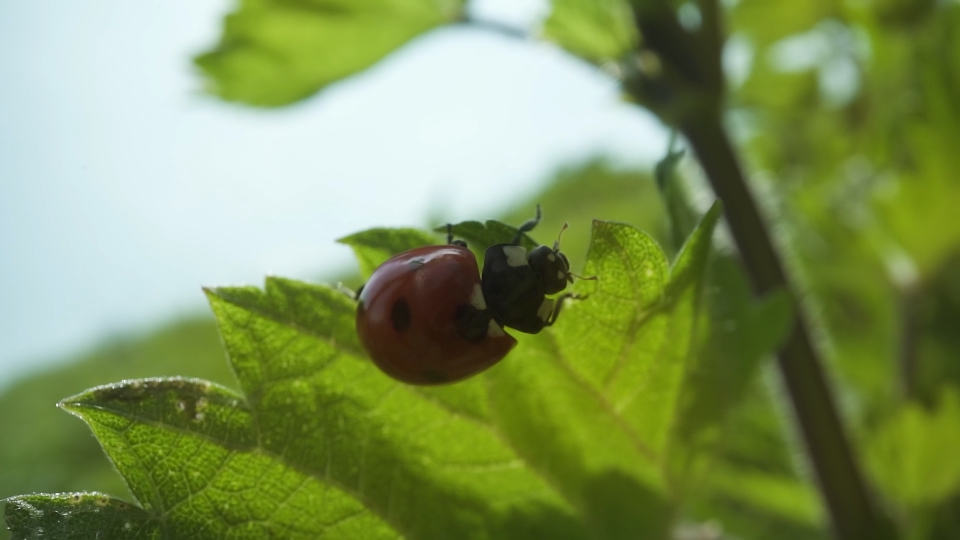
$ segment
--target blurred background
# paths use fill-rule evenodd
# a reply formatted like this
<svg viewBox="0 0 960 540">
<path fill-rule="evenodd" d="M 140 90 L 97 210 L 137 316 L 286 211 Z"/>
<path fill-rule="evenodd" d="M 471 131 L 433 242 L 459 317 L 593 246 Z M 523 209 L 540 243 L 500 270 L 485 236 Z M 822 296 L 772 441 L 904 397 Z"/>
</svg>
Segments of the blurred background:
<svg viewBox="0 0 960 540">
<path fill-rule="evenodd" d="M 572 224 L 564 239 L 575 266 L 582 263 L 591 218 L 626 220 L 652 233 L 670 253 L 677 243 L 650 170 L 667 152 L 669 132 L 645 110 L 622 100 L 612 69 L 586 52 L 606 35 L 551 25 L 548 0 L 474 1 L 468 5 L 473 25 L 449 25 L 421 34 L 367 69 L 282 108 L 248 107 L 243 96 L 211 96 L 191 58 L 216 46 L 232 1 L 39 0 L 0 3 L 0 412 L 0 498 L 35 491 L 101 490 L 125 497 L 126 489 L 83 424 L 53 407 L 57 401 L 92 386 L 135 377 L 185 374 L 234 385 L 199 286 L 260 282 L 266 273 L 326 282 L 349 281 L 356 270 L 348 249 L 335 239 L 374 226 L 427 226 L 450 221 L 495 218 L 521 222 L 540 201 L 547 218 L 535 236 L 546 243 L 564 220 Z M 917 540 L 960 537 L 960 246 L 956 207 L 960 200 L 960 2 L 954 0 L 808 1 L 731 0 L 723 2 L 730 37 L 722 54 L 730 88 L 728 122 L 795 276 L 804 289 L 844 412 L 868 473 L 895 520 Z M 716 472 L 690 504 L 689 519 L 716 523 L 733 538 L 826 538 L 823 516 L 794 443 L 774 372 L 759 368 L 729 421 L 735 432 L 718 452 Z M 701 208 L 712 199 L 689 156 L 678 168 L 691 208 Z M 750 295 L 735 271 L 714 268 L 714 284 L 730 295 Z M 676 2 L 684 25 L 700 24 L 694 3 Z"/>
</svg>

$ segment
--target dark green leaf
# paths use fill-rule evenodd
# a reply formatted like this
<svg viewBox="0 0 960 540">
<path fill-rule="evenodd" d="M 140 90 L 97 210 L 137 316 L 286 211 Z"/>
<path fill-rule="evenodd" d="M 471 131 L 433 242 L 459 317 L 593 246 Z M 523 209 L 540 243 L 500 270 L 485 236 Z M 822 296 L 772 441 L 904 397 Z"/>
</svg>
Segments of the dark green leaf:
<svg viewBox="0 0 960 540">
<path fill-rule="evenodd" d="M 85 540 L 93 538 L 105 540 L 120 538 L 135 540 L 163 538 L 160 520 L 138 507 L 99 493 L 59 493 L 51 495 L 38 494 L 15 497 L 6 500 L 5 518 L 14 540 L 33 538 L 48 538 L 62 540 Z"/>
<path fill-rule="evenodd" d="M 483 250 L 492 245 L 511 242 L 517 233 L 518 228 L 493 220 L 489 220 L 483 223 L 476 221 L 469 221 L 453 224 L 452 229 L 455 239 L 464 239 L 472 249 Z M 524 233 L 521 237 L 521 245 L 529 250 L 541 245 Z M 447 232 L 447 226 L 434 228 L 434 232 Z"/>
</svg>

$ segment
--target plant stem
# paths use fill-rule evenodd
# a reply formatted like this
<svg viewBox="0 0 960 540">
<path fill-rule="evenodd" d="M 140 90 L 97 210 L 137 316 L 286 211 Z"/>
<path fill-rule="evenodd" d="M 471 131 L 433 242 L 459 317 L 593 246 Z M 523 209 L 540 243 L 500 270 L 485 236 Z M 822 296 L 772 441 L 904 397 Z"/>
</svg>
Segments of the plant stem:
<svg viewBox="0 0 960 540">
<path fill-rule="evenodd" d="M 795 321 L 791 334 L 779 354 L 779 365 L 806 448 L 837 537 L 847 539 L 872 539 L 886 537 L 887 529 L 869 494 L 843 428 L 820 360 L 801 310 L 795 307 Z M 686 136 L 717 195 L 724 202 L 727 221 L 742 256 L 745 267 L 757 293 L 762 294 L 780 288 L 791 290 L 782 265 L 721 121 L 719 112 L 705 114 L 702 108 L 696 118 L 681 120 L 680 129 Z"/>
</svg>

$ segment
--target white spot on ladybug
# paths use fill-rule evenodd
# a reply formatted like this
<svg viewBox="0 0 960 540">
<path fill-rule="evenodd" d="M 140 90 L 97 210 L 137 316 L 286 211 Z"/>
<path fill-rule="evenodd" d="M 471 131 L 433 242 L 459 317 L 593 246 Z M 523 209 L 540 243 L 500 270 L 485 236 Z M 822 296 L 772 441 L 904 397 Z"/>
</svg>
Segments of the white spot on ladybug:
<svg viewBox="0 0 960 540">
<path fill-rule="evenodd" d="M 537 316 L 546 322 L 554 311 L 555 301 L 549 298 L 546 298 L 539 308 L 538 307 Z"/>
<path fill-rule="evenodd" d="M 470 304 L 474 307 L 481 311 L 485 310 L 487 307 L 482 291 L 480 282 L 474 285 L 474 287 L 470 299 Z"/>
<path fill-rule="evenodd" d="M 501 337 L 505 335 L 504 331 L 495 321 L 491 319 L 488 325 L 488 331 L 487 333 L 489 337 Z"/>
<path fill-rule="evenodd" d="M 547 259 L 551 262 L 555 262 L 556 260 L 555 254 L 551 253 L 549 255 L 548 253 Z"/>
<path fill-rule="evenodd" d="M 557 273 L 558 279 L 563 280 L 565 279 L 565 276 L 563 272 L 562 271 L 558 271 Z"/>
<path fill-rule="evenodd" d="M 507 258 L 507 264 L 511 267 L 519 267 L 529 265 L 526 256 L 526 249 L 520 246 L 507 245 L 503 247 L 503 251 Z"/>
</svg>

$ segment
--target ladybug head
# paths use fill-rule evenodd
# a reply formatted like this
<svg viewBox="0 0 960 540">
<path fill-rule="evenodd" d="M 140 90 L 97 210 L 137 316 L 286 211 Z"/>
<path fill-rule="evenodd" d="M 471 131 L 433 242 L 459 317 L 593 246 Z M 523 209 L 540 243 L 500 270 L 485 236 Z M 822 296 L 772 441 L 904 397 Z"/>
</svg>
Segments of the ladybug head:
<svg viewBox="0 0 960 540">
<path fill-rule="evenodd" d="M 529 253 L 528 262 L 538 279 L 545 294 L 555 294 L 565 289 L 568 282 L 572 282 L 568 261 L 565 255 L 559 251 L 558 247 L 552 248 L 545 246 L 539 246 Z"/>
</svg>

